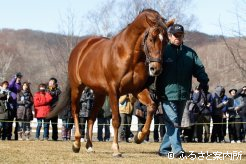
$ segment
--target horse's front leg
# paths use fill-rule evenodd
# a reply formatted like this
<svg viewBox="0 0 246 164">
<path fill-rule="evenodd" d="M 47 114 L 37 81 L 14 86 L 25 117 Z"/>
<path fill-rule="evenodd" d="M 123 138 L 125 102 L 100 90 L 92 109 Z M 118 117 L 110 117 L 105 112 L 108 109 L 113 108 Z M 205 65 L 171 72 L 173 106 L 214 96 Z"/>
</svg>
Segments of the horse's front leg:
<svg viewBox="0 0 246 164">
<path fill-rule="evenodd" d="M 120 98 L 115 94 L 110 94 L 109 96 L 110 100 L 110 104 L 112 111 L 112 123 L 114 131 L 114 136 L 112 145 L 113 155 L 115 157 L 121 157 L 122 155 L 119 150 L 118 137 L 118 131 L 120 126 L 120 122 L 119 107 L 119 102 L 118 98 Z"/>
<path fill-rule="evenodd" d="M 93 104 L 93 107 L 88 120 L 87 134 L 87 138 L 86 149 L 88 153 L 94 152 L 92 142 L 93 130 L 93 126 L 98 114 L 98 112 L 101 108 L 105 100 L 105 95 L 100 95 L 96 93 L 94 93 L 95 97 Z"/>
<path fill-rule="evenodd" d="M 142 127 L 142 131 L 137 133 L 134 138 L 135 142 L 135 143 L 140 144 L 150 132 L 150 127 L 153 117 L 154 114 L 156 110 L 156 105 L 152 99 L 151 99 L 149 91 L 146 89 L 145 89 L 137 95 L 138 98 L 141 103 L 147 106 L 147 112 L 146 121 L 143 128 Z"/>
</svg>

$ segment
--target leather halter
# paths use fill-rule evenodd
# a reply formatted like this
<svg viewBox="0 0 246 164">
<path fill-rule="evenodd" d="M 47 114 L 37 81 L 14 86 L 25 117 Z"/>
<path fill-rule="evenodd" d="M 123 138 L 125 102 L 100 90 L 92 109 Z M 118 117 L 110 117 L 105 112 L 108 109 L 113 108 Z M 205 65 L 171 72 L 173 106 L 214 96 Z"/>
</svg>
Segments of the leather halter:
<svg viewBox="0 0 246 164">
<path fill-rule="evenodd" d="M 150 55 L 150 51 L 149 50 L 147 44 L 147 39 L 149 34 L 149 30 L 145 32 L 143 41 L 142 45 L 143 45 L 145 56 L 146 54 L 146 59 L 145 61 L 146 65 L 147 65 L 152 62 L 157 62 L 161 63 L 163 62 L 162 58 L 162 54 L 159 58 L 155 58 Z M 152 52 L 151 53 L 153 54 L 162 53 L 159 51 L 154 51 Z"/>
</svg>

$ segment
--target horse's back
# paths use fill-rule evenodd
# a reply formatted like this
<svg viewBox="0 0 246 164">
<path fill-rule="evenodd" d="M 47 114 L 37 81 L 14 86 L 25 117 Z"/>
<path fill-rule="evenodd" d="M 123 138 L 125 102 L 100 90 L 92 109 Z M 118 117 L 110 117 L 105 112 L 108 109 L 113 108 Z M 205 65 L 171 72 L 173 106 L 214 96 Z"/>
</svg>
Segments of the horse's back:
<svg viewBox="0 0 246 164">
<path fill-rule="evenodd" d="M 70 82 L 78 84 L 84 83 L 84 84 L 89 86 L 91 85 L 95 85 L 93 81 L 96 81 L 101 80 L 102 83 L 106 80 L 102 78 L 104 74 L 102 67 L 103 56 L 108 54 L 109 53 L 111 44 L 109 39 L 104 37 L 92 36 L 94 37 L 89 37 L 85 38 L 75 47 L 71 53 L 69 60 L 68 66 L 68 70 Z"/>
</svg>

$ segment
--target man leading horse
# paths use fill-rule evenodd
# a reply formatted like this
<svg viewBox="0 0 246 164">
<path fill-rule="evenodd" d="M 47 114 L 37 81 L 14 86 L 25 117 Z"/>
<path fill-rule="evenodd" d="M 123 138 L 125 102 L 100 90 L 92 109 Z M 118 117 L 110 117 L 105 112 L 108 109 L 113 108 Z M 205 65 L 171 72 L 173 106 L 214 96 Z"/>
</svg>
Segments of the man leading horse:
<svg viewBox="0 0 246 164">
<path fill-rule="evenodd" d="M 151 98 L 149 93 L 145 86 L 145 84 L 149 76 L 158 76 L 162 70 L 162 64 L 163 50 L 167 44 L 168 40 L 167 33 L 167 27 L 175 23 L 172 21 L 166 23 L 159 13 L 150 9 L 145 9 L 135 19 L 135 20 L 119 33 L 110 39 L 108 38 L 93 36 L 85 38 L 74 48 L 70 56 L 68 66 L 68 77 L 69 83 L 67 90 L 63 94 L 60 104 L 57 104 L 55 112 L 51 113 L 52 116 L 61 109 L 71 93 L 71 101 L 72 113 L 75 125 L 75 141 L 73 144 L 73 152 L 79 152 L 81 146 L 80 141 L 79 123 L 78 119 L 79 99 L 85 86 L 87 86 L 94 90 L 95 97 L 94 104 L 91 115 L 88 121 L 88 127 L 86 148 L 88 152 L 94 152 L 92 145 L 92 130 L 98 111 L 104 103 L 105 97 L 107 94 L 110 99 L 110 106 L 112 110 L 112 123 L 114 131 L 114 136 L 112 145 L 113 155 L 117 157 L 121 156 L 118 143 L 118 129 L 120 125 L 119 106 L 119 97 L 124 94 L 131 93 L 136 97 L 144 104 L 148 107 L 148 112 L 146 122 L 141 132 L 136 137 L 136 142 L 141 143 L 149 132 L 151 122 L 155 109 L 155 104 Z"/>
</svg>

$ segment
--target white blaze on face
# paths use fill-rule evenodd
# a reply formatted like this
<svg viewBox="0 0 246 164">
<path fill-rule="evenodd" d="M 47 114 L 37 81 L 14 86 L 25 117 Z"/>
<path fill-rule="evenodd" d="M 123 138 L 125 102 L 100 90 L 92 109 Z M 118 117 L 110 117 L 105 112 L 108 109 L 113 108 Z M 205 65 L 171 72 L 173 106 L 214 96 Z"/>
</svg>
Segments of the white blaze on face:
<svg viewBox="0 0 246 164">
<path fill-rule="evenodd" d="M 162 42 L 163 40 L 163 38 L 162 34 L 159 34 L 159 38 Z"/>
</svg>

